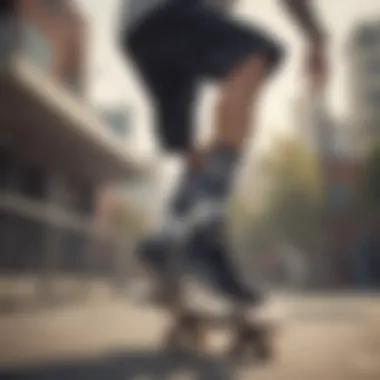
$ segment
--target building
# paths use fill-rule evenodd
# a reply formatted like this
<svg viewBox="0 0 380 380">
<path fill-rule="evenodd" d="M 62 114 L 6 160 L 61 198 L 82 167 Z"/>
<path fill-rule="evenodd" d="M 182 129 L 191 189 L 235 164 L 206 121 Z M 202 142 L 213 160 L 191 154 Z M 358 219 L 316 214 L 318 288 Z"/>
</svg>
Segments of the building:
<svg viewBox="0 0 380 380">
<path fill-rule="evenodd" d="M 357 153 L 362 156 L 368 152 L 373 142 L 380 139 L 380 20 L 364 23 L 357 26 L 350 35 L 348 43 L 348 60 L 349 70 L 347 79 L 351 116 L 351 127 L 355 135 L 356 145 L 358 150 Z"/>
<path fill-rule="evenodd" d="M 326 200 L 325 218 L 327 246 L 327 255 L 324 267 L 332 269 L 332 281 L 343 281 L 344 274 L 340 273 L 342 265 L 348 261 L 348 255 L 356 241 L 357 236 L 361 223 L 358 218 L 359 208 L 357 195 L 362 175 L 362 169 L 361 162 L 357 155 L 355 136 L 347 121 L 339 121 L 333 118 L 324 104 L 318 99 L 308 96 L 304 96 L 296 101 L 294 116 L 294 134 L 304 140 L 307 145 L 318 157 L 322 169 Z"/>
<path fill-rule="evenodd" d="M 90 254 L 102 233 L 95 222 L 98 193 L 98 189 L 113 181 L 125 181 L 141 173 L 141 168 L 134 156 L 86 104 L 85 94 L 86 44 L 86 26 L 73 1 L 35 0 L 2 0 L 0 10 L 1 45 L 0 64 L 0 181 L 0 239 L 2 246 L 0 257 L 0 269 L 23 271 L 40 269 L 54 264 L 57 268 L 76 268 L 83 263 L 84 253 Z"/>
</svg>

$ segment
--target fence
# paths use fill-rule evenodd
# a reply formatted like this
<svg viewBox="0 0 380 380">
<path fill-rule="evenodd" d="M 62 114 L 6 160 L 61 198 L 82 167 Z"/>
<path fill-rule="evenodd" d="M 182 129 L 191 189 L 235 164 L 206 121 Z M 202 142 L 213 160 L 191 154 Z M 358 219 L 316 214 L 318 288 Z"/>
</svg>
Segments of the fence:
<svg viewBox="0 0 380 380">
<path fill-rule="evenodd" d="M 85 299 L 94 288 L 111 292 L 124 290 L 131 266 L 131 240 L 126 236 L 119 236 L 96 226 L 94 221 L 76 216 L 56 206 L 23 197 L 16 194 L 0 192 L 0 239 L 1 243 L 0 266 L 0 306 L 22 306 L 28 304 L 44 304 L 66 299 Z"/>
</svg>

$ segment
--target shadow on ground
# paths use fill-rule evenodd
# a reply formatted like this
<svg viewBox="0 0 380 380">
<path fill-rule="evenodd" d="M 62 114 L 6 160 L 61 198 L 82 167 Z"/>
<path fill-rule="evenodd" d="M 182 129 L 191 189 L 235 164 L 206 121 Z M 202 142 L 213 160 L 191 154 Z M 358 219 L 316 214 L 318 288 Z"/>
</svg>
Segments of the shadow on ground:
<svg viewBox="0 0 380 380">
<path fill-rule="evenodd" d="M 19 380 L 85 380 L 89 379 L 94 380 L 159 380 L 180 379 L 184 378 L 194 380 L 233 380 L 237 377 L 235 377 L 232 365 L 220 359 L 198 356 L 177 352 L 161 351 L 138 351 L 123 353 L 112 354 L 97 360 L 69 362 L 48 365 L 31 369 L 7 371 L 0 371 L 0 379 Z M 179 375 L 187 375 L 183 378 Z"/>
</svg>

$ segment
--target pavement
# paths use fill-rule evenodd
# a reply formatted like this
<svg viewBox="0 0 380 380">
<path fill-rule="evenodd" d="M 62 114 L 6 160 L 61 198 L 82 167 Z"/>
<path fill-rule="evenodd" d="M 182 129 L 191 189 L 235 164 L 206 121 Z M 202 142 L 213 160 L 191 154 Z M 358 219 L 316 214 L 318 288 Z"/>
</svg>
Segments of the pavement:
<svg viewBox="0 0 380 380">
<path fill-rule="evenodd" d="M 126 298 L 116 297 L 96 297 L 80 304 L 63 305 L 47 310 L 38 310 L 0 315 L 0 378 L 23 379 L 124 379 L 234 379 L 238 380 L 291 379 L 325 380 L 334 379 L 371 380 L 380 379 L 380 296 L 347 294 L 323 295 L 294 295 L 274 294 L 265 313 L 279 324 L 276 340 L 276 357 L 274 361 L 264 366 L 251 362 L 243 366 L 235 366 L 219 353 L 228 340 L 228 333 L 221 331 L 213 332 L 210 346 L 206 355 L 180 355 L 163 348 L 162 342 L 169 322 L 163 312 L 148 306 L 138 305 Z"/>
</svg>

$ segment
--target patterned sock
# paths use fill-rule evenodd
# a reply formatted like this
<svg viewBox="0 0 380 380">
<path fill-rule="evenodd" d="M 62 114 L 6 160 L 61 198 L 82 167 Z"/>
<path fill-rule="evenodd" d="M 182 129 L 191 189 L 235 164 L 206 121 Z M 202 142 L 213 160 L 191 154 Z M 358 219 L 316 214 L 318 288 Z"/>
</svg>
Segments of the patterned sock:
<svg viewBox="0 0 380 380">
<path fill-rule="evenodd" d="M 202 179 L 202 173 L 200 170 L 192 169 L 187 169 L 182 179 L 173 201 L 170 207 L 170 211 L 173 215 L 177 217 L 181 217 L 185 216 L 190 211 L 196 200 L 198 194 L 201 187 Z"/>
<path fill-rule="evenodd" d="M 168 211 L 168 216 L 165 221 L 162 229 L 170 234 L 178 228 L 181 228 L 181 222 L 190 212 L 199 200 L 206 198 L 223 202 L 229 196 L 233 179 L 240 155 L 238 150 L 222 147 L 218 147 L 211 151 L 207 159 L 203 168 L 199 170 L 187 169 L 171 204 Z"/>
<path fill-rule="evenodd" d="M 225 199 L 229 196 L 233 182 L 234 176 L 240 157 L 240 150 L 220 146 L 211 151 L 207 159 L 204 167 L 202 171 L 202 192 L 204 196 L 217 199 Z"/>
<path fill-rule="evenodd" d="M 177 216 L 186 216 L 198 199 L 203 196 L 225 199 L 229 195 L 235 171 L 240 155 L 239 150 L 222 147 L 218 147 L 211 151 L 207 159 L 203 168 L 199 170 L 192 169 L 188 169 L 182 180 L 171 207 L 171 212 Z"/>
</svg>

